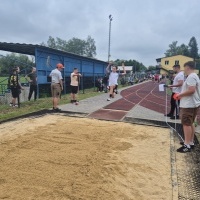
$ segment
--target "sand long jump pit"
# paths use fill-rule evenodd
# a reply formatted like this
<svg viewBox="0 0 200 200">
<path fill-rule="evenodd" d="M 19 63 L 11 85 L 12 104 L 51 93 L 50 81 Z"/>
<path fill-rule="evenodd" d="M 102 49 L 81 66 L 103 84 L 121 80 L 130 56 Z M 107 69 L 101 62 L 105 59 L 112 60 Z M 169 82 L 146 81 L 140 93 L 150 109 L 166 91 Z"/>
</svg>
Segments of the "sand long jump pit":
<svg viewBox="0 0 200 200">
<path fill-rule="evenodd" d="M 8 122 L 0 125 L 0 199 L 19 200 L 27 200 L 31 199 L 46 200 L 168 200 L 172 199 L 171 169 L 170 160 L 170 134 L 168 129 L 117 122 L 112 122 L 95 120 L 84 118 L 78 118 L 55 115 L 46 115 L 46 116 L 35 118 L 29 118 L 12 122 Z"/>
</svg>

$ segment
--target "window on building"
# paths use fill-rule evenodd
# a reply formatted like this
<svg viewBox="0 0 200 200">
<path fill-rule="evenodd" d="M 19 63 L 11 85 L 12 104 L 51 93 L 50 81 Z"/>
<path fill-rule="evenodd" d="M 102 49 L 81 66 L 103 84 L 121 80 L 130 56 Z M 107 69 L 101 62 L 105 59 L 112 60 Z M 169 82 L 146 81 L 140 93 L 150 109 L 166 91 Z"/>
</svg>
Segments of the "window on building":
<svg viewBox="0 0 200 200">
<path fill-rule="evenodd" d="M 175 63 L 175 65 L 179 65 L 179 60 L 176 60 Z"/>
<path fill-rule="evenodd" d="M 165 65 L 169 65 L 169 61 L 165 61 Z"/>
</svg>

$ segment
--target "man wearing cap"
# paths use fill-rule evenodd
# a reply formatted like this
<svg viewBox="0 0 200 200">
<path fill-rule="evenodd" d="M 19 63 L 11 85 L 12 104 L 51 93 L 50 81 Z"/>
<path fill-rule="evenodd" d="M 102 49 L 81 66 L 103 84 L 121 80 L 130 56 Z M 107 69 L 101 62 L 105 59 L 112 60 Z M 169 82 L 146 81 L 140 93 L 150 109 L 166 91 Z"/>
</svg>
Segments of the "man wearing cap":
<svg viewBox="0 0 200 200">
<path fill-rule="evenodd" d="M 51 80 L 51 89 L 52 97 L 53 107 L 53 111 L 57 111 L 55 112 L 61 111 L 58 107 L 59 100 L 61 95 L 61 91 L 63 90 L 63 83 L 62 79 L 63 80 L 61 72 L 64 67 L 61 63 L 58 63 L 56 67 L 56 69 L 52 70 L 50 74 Z"/>
</svg>

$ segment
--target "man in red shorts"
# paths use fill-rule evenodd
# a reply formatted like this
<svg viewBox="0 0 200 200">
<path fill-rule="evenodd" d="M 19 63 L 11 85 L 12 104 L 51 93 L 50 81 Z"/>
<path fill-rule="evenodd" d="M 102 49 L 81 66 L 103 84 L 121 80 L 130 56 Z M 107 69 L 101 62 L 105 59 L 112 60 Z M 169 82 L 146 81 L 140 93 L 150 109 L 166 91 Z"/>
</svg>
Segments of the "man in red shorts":
<svg viewBox="0 0 200 200">
<path fill-rule="evenodd" d="M 181 122 L 183 126 L 185 140 L 183 146 L 178 149 L 177 148 L 177 152 L 184 153 L 190 152 L 194 147 L 194 137 L 195 129 L 194 122 L 197 115 L 198 109 L 200 105 L 200 80 L 196 73 L 194 72 L 195 68 L 195 62 L 191 61 L 188 62 L 184 64 L 184 69 L 185 73 L 187 76 L 187 78 L 183 84 L 181 93 L 179 94 L 176 93 L 174 97 L 176 100 L 180 99 L 180 110 Z"/>
</svg>

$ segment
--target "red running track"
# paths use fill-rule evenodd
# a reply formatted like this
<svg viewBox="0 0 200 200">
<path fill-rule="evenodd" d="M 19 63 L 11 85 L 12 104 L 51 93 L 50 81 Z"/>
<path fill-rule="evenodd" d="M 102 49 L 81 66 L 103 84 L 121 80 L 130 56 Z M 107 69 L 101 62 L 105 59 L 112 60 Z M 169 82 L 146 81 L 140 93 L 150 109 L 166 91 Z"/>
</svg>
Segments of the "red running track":
<svg viewBox="0 0 200 200">
<path fill-rule="evenodd" d="M 95 112 L 89 115 L 89 117 L 98 119 L 113 120 L 119 120 L 123 119 L 127 112 L 131 110 L 134 106 L 139 105 L 154 111 L 165 114 L 166 100 L 166 93 L 164 92 L 160 92 L 159 90 L 159 86 L 156 82 L 156 84 L 150 81 L 142 84 L 137 85 L 124 90 L 121 93 L 122 98 Z M 168 102 L 167 100 L 168 110 L 169 108 L 169 102 L 170 98 L 168 95 Z"/>
</svg>

